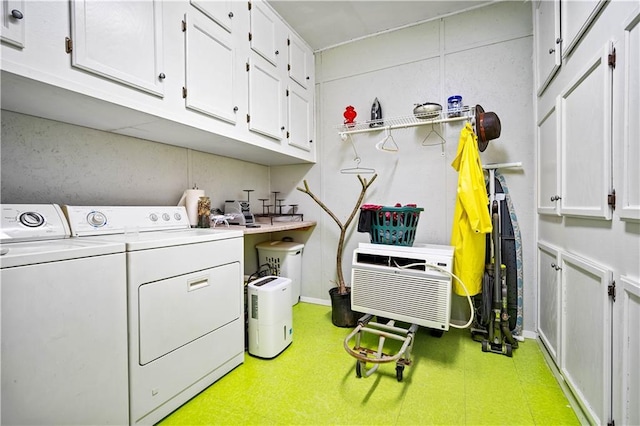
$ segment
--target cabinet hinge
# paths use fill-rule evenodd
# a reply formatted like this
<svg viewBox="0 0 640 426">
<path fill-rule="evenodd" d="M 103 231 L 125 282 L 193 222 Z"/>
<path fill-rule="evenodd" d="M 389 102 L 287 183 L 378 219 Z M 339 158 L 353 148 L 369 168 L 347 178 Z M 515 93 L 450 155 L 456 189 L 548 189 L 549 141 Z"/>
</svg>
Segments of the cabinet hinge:
<svg viewBox="0 0 640 426">
<path fill-rule="evenodd" d="M 289 91 L 287 88 L 286 93 L 287 98 L 289 95 Z"/>
<path fill-rule="evenodd" d="M 616 204 L 616 197 L 615 188 L 607 197 L 607 202 L 610 207 L 614 210 L 615 210 Z"/>
<path fill-rule="evenodd" d="M 182 32 L 186 32 L 187 28 L 187 25 L 185 20 L 182 20 L 181 22 L 182 28 Z"/>
<path fill-rule="evenodd" d="M 246 71 L 248 72 L 250 69 L 250 65 L 247 61 L 246 66 Z"/>
<path fill-rule="evenodd" d="M 250 31 L 248 34 L 248 40 L 251 41 L 252 41 L 252 34 Z"/>
<path fill-rule="evenodd" d="M 182 96 L 185 100 L 187 96 L 187 91 L 186 87 L 183 87 L 182 90 Z"/>
<path fill-rule="evenodd" d="M 73 49 L 73 43 L 70 37 L 65 37 L 65 49 L 66 53 L 71 53 Z"/>
<path fill-rule="evenodd" d="M 615 422 L 613 419 L 607 423 L 607 426 L 615 426 Z"/>
<path fill-rule="evenodd" d="M 251 10 L 252 8 L 252 4 L 249 0 L 248 5 L 248 10 Z"/>
<path fill-rule="evenodd" d="M 251 122 L 250 121 L 250 115 L 248 114 L 246 115 L 247 123 Z"/>
<path fill-rule="evenodd" d="M 290 71 L 291 71 L 291 66 L 289 63 L 287 66 L 287 70 Z"/>
<path fill-rule="evenodd" d="M 611 284 L 608 285 L 608 290 L 607 288 L 608 295 L 612 300 L 614 303 L 616 299 L 616 285 L 615 281 L 612 281 Z"/>
<path fill-rule="evenodd" d="M 289 139 L 290 138 L 290 134 L 288 130 L 286 133 L 286 138 Z"/>
<path fill-rule="evenodd" d="M 616 49 L 614 48 L 612 52 L 608 56 L 608 64 L 611 68 L 615 69 L 616 63 Z"/>
<path fill-rule="evenodd" d="M 287 46 L 290 46 L 290 40 L 291 39 L 287 38 Z"/>
</svg>

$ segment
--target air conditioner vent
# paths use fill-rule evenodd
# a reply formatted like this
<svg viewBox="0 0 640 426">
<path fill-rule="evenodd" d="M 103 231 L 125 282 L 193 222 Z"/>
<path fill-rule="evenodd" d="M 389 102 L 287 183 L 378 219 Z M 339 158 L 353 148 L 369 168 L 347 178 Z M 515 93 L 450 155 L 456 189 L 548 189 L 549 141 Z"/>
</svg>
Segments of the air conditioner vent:
<svg viewBox="0 0 640 426">
<path fill-rule="evenodd" d="M 384 246 L 370 247 L 371 245 L 360 246 L 354 253 L 354 262 L 352 270 L 352 308 L 359 312 L 374 314 L 427 327 L 448 330 L 449 326 L 451 302 L 451 279 L 449 275 L 427 265 L 436 265 L 450 271 L 452 263 L 452 252 L 447 245 L 444 253 L 427 253 L 418 247 L 415 254 L 404 248 L 402 253 L 394 253 L 394 246 Z M 400 266 L 418 264 L 405 269 Z"/>
</svg>

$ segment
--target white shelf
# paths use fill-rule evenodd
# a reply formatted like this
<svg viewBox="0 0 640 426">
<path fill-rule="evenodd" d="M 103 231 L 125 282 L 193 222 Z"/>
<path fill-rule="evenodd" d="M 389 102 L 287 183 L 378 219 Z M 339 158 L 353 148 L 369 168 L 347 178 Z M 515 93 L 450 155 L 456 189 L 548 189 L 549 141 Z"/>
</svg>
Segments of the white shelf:
<svg viewBox="0 0 640 426">
<path fill-rule="evenodd" d="M 459 111 L 457 116 L 449 116 L 450 112 L 444 110 L 432 116 L 422 118 L 418 118 L 414 115 L 391 118 L 362 122 L 357 122 L 351 125 L 342 124 L 337 127 L 339 135 L 344 138 L 348 135 L 362 133 L 366 133 L 375 131 L 399 129 L 434 124 L 471 120 L 475 120 L 475 107 L 465 106 Z"/>
</svg>

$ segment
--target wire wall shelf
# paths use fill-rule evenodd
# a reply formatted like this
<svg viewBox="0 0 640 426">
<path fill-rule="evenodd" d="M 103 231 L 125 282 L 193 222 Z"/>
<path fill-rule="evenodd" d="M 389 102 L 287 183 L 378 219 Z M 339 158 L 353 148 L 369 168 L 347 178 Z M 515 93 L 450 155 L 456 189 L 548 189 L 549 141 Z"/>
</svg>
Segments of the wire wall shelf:
<svg viewBox="0 0 640 426">
<path fill-rule="evenodd" d="M 386 118 L 350 124 L 341 124 L 336 127 L 340 136 L 345 141 L 348 135 L 362 133 L 366 133 L 375 131 L 400 129 L 434 124 L 473 120 L 475 119 L 475 107 L 465 106 L 455 111 L 441 111 L 436 113 L 426 114 L 419 116 L 413 115 L 390 118 Z"/>
</svg>

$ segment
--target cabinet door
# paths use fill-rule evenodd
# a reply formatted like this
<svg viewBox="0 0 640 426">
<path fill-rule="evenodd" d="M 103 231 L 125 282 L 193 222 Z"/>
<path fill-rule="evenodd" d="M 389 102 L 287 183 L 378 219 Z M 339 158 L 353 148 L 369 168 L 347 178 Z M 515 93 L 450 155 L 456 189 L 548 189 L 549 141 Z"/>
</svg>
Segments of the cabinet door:
<svg viewBox="0 0 640 426">
<path fill-rule="evenodd" d="M 562 54 L 564 59 L 570 55 L 598 15 L 601 10 L 609 0 L 587 0 L 575 1 L 569 0 L 561 2 L 561 25 L 563 37 L 563 50 Z"/>
<path fill-rule="evenodd" d="M 611 408 L 611 351 L 612 347 L 611 324 L 611 311 L 612 303 L 608 295 L 608 286 L 612 280 L 612 272 L 604 267 L 595 263 L 561 251 L 561 281 L 563 290 L 562 301 L 563 308 L 561 333 L 562 349 L 560 369 L 571 389 L 584 404 L 586 411 L 593 424 L 606 424 Z"/>
<path fill-rule="evenodd" d="M 233 22 L 234 15 L 232 11 L 232 0 L 191 0 L 191 4 L 231 34 L 233 31 Z"/>
<path fill-rule="evenodd" d="M 620 280 L 622 285 L 623 332 L 622 339 L 623 344 L 622 351 L 622 396 L 621 400 L 623 417 L 620 423 L 628 425 L 636 425 L 640 424 L 640 389 L 640 347 L 640 333 L 638 333 L 637 324 L 640 324 L 640 282 L 623 275 Z"/>
<path fill-rule="evenodd" d="M 186 28 L 185 37 L 186 52 L 185 61 L 186 80 L 185 85 L 185 106 L 190 109 L 198 111 L 226 121 L 235 124 L 236 120 L 237 103 L 235 99 L 236 87 L 235 58 L 231 35 L 217 24 L 198 12 L 185 15 Z"/>
<path fill-rule="evenodd" d="M 538 170 L 538 189 L 537 191 L 538 203 L 537 209 L 539 214 L 552 214 L 559 215 L 560 186 L 558 168 L 560 164 L 559 124 L 560 120 L 559 108 L 557 104 L 538 122 L 537 160 Z"/>
<path fill-rule="evenodd" d="M 640 34 L 640 6 L 632 14 L 625 23 L 624 46 L 616 50 L 623 54 L 618 56 L 622 59 L 619 69 L 624 72 L 622 92 L 617 91 L 615 96 L 623 99 L 623 157 L 621 199 L 620 215 L 623 219 L 640 220 L 640 89 Z"/>
<path fill-rule="evenodd" d="M 164 95 L 163 84 L 164 74 L 162 74 L 163 60 L 162 5 L 161 0 L 131 1 L 78 0 L 71 2 L 72 65 L 76 67 L 159 96 Z"/>
<path fill-rule="evenodd" d="M 290 85 L 287 94 L 288 137 L 289 145 L 294 146 L 309 151 L 311 150 L 313 122 L 313 117 L 312 113 L 313 109 L 312 101 L 309 99 L 307 91 L 298 87 L 295 83 Z"/>
<path fill-rule="evenodd" d="M 536 71 L 537 95 L 540 96 L 553 78 L 557 72 L 561 65 L 561 58 L 560 11 L 560 0 L 554 0 L 552 1 L 539 1 L 536 6 L 535 13 L 535 46 L 537 66 Z"/>
<path fill-rule="evenodd" d="M 561 180 L 562 184 L 561 213 L 565 215 L 598 218 L 610 220 L 612 216 L 611 208 L 608 204 L 608 198 L 611 188 L 611 114 L 612 78 L 611 69 L 608 64 L 609 44 L 606 45 L 585 67 L 561 94 Z"/>
<path fill-rule="evenodd" d="M 15 46 L 20 48 L 24 48 L 25 35 L 26 9 L 24 0 L 2 0 L 0 9 L 2 13 L 1 22 L 2 26 L 0 36 L 1 41 Z"/>
<path fill-rule="evenodd" d="M 289 77 L 304 88 L 309 90 L 309 84 L 311 79 L 309 66 L 313 66 L 313 53 L 296 37 L 290 35 L 287 41 L 288 47 L 288 69 Z"/>
<path fill-rule="evenodd" d="M 560 331 L 561 307 L 561 288 L 559 280 L 559 269 L 558 250 L 552 246 L 542 243 L 538 243 L 538 322 L 539 328 L 538 332 L 550 355 L 557 364 L 559 364 L 560 356 Z"/>
<path fill-rule="evenodd" d="M 252 50 L 260 55 L 276 67 L 278 64 L 278 58 L 280 54 L 280 50 L 277 42 L 278 26 L 280 23 L 278 17 L 265 5 L 259 1 L 254 1 L 250 3 L 250 32 L 249 37 Z"/>
<path fill-rule="evenodd" d="M 278 71 L 259 57 L 254 57 L 249 61 L 247 69 L 249 76 L 249 115 L 247 119 L 250 130 L 270 137 L 278 140 L 282 139 L 284 127 L 283 124 L 283 84 Z"/>
</svg>

